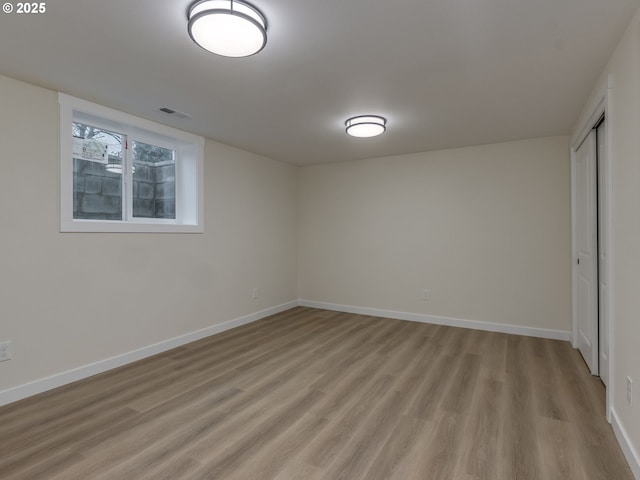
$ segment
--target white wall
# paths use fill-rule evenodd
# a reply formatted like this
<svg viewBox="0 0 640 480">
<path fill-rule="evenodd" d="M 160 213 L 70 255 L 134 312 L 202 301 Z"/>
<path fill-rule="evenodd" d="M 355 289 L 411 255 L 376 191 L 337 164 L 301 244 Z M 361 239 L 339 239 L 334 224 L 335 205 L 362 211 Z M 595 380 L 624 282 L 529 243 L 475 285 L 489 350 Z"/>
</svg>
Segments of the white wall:
<svg viewBox="0 0 640 480">
<path fill-rule="evenodd" d="M 23 384 L 288 302 L 297 299 L 296 282 L 296 177 L 296 168 L 207 140 L 205 147 L 205 234 L 59 234 L 59 158 L 58 110 L 57 93 L 0 76 L 0 142 L 1 148 L 0 203 L 0 340 L 13 340 L 13 360 L 0 363 L 0 391 Z M 258 287 L 260 299 L 251 300 L 251 288 Z"/>
<path fill-rule="evenodd" d="M 583 111 L 576 128 L 576 133 L 591 112 L 594 103 L 606 87 L 609 75 L 612 74 L 611 107 L 607 112 L 607 120 L 613 128 L 612 162 L 613 238 L 612 246 L 613 266 L 613 298 L 612 339 L 614 375 L 610 380 L 609 386 L 613 394 L 613 422 L 615 427 L 620 426 L 627 438 L 620 442 L 628 447 L 626 452 L 637 477 L 640 478 L 640 370 L 640 175 L 640 11 L 638 11 L 612 56 Z M 626 379 L 628 375 L 634 380 L 635 405 L 631 407 L 626 400 Z"/>
<path fill-rule="evenodd" d="M 571 262 L 570 162 L 567 136 L 547 138 L 351 162 L 304 167 L 299 170 L 299 295 L 304 300 L 554 330 L 569 331 L 571 323 Z M 422 288 L 430 289 L 430 301 L 421 301 Z"/>
</svg>

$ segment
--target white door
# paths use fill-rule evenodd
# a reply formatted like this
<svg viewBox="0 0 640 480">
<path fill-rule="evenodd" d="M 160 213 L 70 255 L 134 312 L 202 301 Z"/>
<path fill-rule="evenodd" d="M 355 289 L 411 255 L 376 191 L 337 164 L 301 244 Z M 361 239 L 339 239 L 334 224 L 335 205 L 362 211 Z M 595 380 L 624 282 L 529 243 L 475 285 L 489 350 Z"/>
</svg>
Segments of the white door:
<svg viewBox="0 0 640 480">
<path fill-rule="evenodd" d="M 597 263 L 598 259 L 597 238 L 597 182 L 596 163 L 597 159 L 596 142 L 596 133 L 593 129 L 576 153 L 576 186 L 577 194 L 576 198 L 578 263 L 577 268 L 577 305 L 578 347 L 593 375 L 598 375 L 599 371 L 598 364 L 599 356 L 598 343 L 598 286 Z"/>
<path fill-rule="evenodd" d="M 606 243 L 607 238 L 605 229 L 608 223 L 606 199 L 608 174 L 605 160 L 607 152 L 606 143 L 606 133 L 605 120 L 597 127 L 598 169 L 598 251 L 599 259 L 598 268 L 599 290 L 598 342 L 599 350 L 599 375 L 606 387 L 608 385 L 609 363 L 609 326 L 608 307 L 606 303 L 608 299 L 608 259 L 606 255 L 608 249 Z"/>
</svg>

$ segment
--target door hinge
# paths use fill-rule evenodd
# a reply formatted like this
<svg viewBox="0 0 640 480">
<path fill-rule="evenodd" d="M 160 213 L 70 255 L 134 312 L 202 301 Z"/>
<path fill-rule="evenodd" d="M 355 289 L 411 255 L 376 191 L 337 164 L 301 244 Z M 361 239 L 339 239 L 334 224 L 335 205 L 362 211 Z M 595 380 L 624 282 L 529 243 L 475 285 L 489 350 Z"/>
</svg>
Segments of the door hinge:
<svg viewBox="0 0 640 480">
<path fill-rule="evenodd" d="M 578 257 L 577 262 L 578 266 L 580 264 L 580 260 Z"/>
</svg>

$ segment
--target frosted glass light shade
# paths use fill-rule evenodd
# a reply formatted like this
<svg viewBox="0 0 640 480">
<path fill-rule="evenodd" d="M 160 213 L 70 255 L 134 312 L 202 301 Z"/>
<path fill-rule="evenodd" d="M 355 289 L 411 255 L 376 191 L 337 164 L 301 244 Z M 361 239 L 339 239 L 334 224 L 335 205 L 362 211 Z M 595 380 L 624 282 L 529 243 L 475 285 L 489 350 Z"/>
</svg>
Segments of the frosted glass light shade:
<svg viewBox="0 0 640 480">
<path fill-rule="evenodd" d="M 355 137 L 371 137 L 379 135 L 385 132 L 386 128 L 386 119 L 383 117 L 375 115 L 368 115 L 364 116 L 358 116 L 348 119 L 345 123 L 346 129 L 346 133 Z"/>
<path fill-rule="evenodd" d="M 193 41 L 206 50 L 212 53 L 228 57 L 246 57 L 257 53 L 263 49 L 267 42 L 266 29 L 266 18 L 257 8 L 250 4 L 241 0 L 200 0 L 191 5 L 189 12 L 188 32 Z"/>
</svg>

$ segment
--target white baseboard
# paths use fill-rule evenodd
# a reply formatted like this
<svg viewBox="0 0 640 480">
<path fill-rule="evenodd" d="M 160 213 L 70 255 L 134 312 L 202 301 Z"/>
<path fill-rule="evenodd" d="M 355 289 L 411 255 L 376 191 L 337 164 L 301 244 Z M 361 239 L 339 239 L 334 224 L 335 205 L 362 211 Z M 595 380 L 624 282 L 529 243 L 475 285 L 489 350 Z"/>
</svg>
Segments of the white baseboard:
<svg viewBox="0 0 640 480">
<path fill-rule="evenodd" d="M 474 329 L 495 332 L 537 337 L 550 339 L 571 341 L 571 333 L 567 331 L 555 330 L 478 321 L 413 313 L 384 310 L 380 309 L 319 302 L 301 299 L 299 305 L 307 307 L 338 311 L 342 312 L 418 322 Z"/>
<path fill-rule="evenodd" d="M 615 410 L 612 407 L 611 412 L 611 423 L 616 437 L 621 447 L 625 457 L 636 480 L 640 480 L 640 456 L 631 441 Z"/>
<path fill-rule="evenodd" d="M 396 311 L 319 302 L 301 299 L 292 301 L 219 324 L 214 325 L 126 353 L 57 374 L 25 384 L 0 391 L 0 406 L 4 405 L 95 375 L 183 345 L 260 319 L 289 309 L 299 305 L 314 308 L 381 317 L 490 331 L 570 341 L 570 332 L 477 321 Z"/>
<path fill-rule="evenodd" d="M 250 323 L 271 315 L 284 311 L 299 305 L 299 301 L 295 300 L 290 302 L 263 310 L 219 324 L 214 325 L 151 345 L 106 359 L 8 389 L 0 391 L 0 406 L 8 404 L 94 375 L 95 375 L 142 359 L 230 329 Z"/>
</svg>

